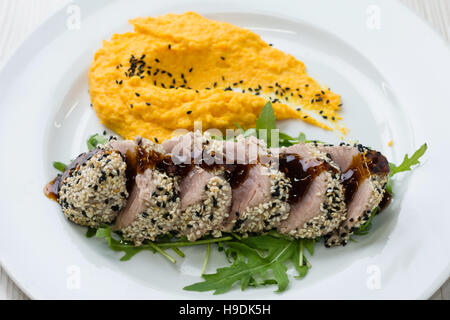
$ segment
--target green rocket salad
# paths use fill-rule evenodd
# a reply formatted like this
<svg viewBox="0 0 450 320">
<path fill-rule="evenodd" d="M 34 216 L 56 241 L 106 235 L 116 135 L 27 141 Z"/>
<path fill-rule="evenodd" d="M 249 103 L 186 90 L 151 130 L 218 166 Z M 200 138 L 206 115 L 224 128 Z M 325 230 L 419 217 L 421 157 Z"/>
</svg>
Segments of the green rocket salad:
<svg viewBox="0 0 450 320">
<path fill-rule="evenodd" d="M 170 235 L 162 237 L 153 242 L 148 241 L 136 248 L 133 243 L 124 241 L 118 233 L 113 232 L 109 226 L 105 226 L 96 230 L 89 228 L 85 236 L 92 238 L 105 239 L 110 249 L 124 253 L 120 261 L 128 261 L 141 251 L 149 251 L 161 255 L 171 263 L 176 263 L 176 259 L 186 257 L 183 248 L 197 246 L 205 249 L 205 257 L 201 274 L 203 281 L 187 286 L 184 290 L 201 292 L 212 291 L 216 294 L 222 294 L 239 285 L 242 291 L 250 287 L 277 286 L 276 292 L 281 292 L 287 289 L 290 280 L 287 272 L 289 267 L 293 267 L 296 272 L 296 279 L 304 278 L 312 267 L 308 259 L 314 254 L 314 248 L 316 244 L 322 242 L 320 238 L 312 240 L 304 239 L 299 240 L 280 234 L 273 230 L 263 235 L 244 238 L 234 233 L 226 234 L 220 238 L 206 237 L 191 243 L 184 238 L 176 238 Z M 270 101 L 263 109 L 257 121 L 254 129 L 244 130 L 237 125 L 244 136 L 254 136 L 265 140 L 269 148 L 271 145 L 271 138 L 259 134 L 260 130 L 269 130 L 276 129 L 276 121 Z M 428 146 L 424 144 L 410 158 L 407 154 L 400 165 L 390 164 L 390 172 L 386 191 L 393 195 L 392 182 L 395 175 L 410 170 L 415 166 L 420 164 L 419 160 L 424 154 Z M 204 274 L 210 258 L 212 246 L 225 256 L 230 265 L 219 268 L 212 274 Z M 299 143 L 308 141 L 304 133 L 300 133 L 296 138 L 280 132 L 279 137 L 279 146 L 287 147 Z M 369 219 L 354 232 L 353 236 L 363 236 L 368 234 L 372 227 L 373 220 L 380 211 L 377 207 L 372 213 Z M 107 143 L 108 139 L 104 136 L 96 134 L 90 137 L 87 142 L 88 149 L 92 151 L 97 145 Z M 64 163 L 54 162 L 54 167 L 60 171 L 64 171 L 66 167 Z"/>
</svg>

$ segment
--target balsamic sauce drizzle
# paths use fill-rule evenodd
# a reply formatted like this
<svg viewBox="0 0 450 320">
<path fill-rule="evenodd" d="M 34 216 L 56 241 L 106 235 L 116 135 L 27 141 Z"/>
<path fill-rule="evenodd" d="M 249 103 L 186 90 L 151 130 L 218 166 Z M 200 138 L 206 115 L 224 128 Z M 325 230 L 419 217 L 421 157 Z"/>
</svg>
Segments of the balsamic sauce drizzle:
<svg viewBox="0 0 450 320">
<path fill-rule="evenodd" d="M 345 193 L 345 202 L 347 205 L 350 203 L 359 187 L 369 176 L 381 173 L 388 174 L 390 170 L 388 161 L 381 153 L 373 150 L 368 150 L 363 153 L 360 152 L 352 158 L 352 162 L 348 169 L 341 174 L 341 181 L 344 187 Z M 388 192 L 384 193 L 388 195 Z"/>
<path fill-rule="evenodd" d="M 194 166 L 199 166 L 205 170 L 209 171 L 219 168 L 225 169 L 225 177 L 233 189 L 237 188 L 247 179 L 250 169 L 255 164 L 207 164 L 202 158 L 199 165 L 193 155 L 183 163 L 174 163 L 172 156 L 162 154 L 137 145 L 134 152 L 128 152 L 122 156 L 127 165 L 126 173 L 128 190 L 130 193 L 135 180 L 136 175 L 144 173 L 148 169 L 155 169 L 170 175 L 185 177 Z M 288 153 L 279 155 L 279 169 L 290 180 L 292 187 L 289 193 L 288 203 L 294 204 L 300 201 L 306 193 L 313 180 L 324 171 L 330 171 L 334 174 L 338 171 L 327 162 L 316 159 L 310 160 L 303 159 L 297 154 Z M 350 202 L 361 183 L 372 174 L 383 173 L 389 173 L 389 165 L 385 157 L 379 152 L 369 150 L 364 154 L 360 153 L 354 157 L 348 170 L 340 175 L 344 187 L 346 205 Z M 63 174 L 59 174 L 56 178 L 46 185 L 44 193 L 49 198 L 57 202 L 60 185 L 76 168 L 82 165 L 98 152 L 108 152 L 97 148 L 81 155 L 69 165 Z M 380 204 L 381 210 L 389 204 L 391 197 L 386 191 L 383 200 Z"/>
<path fill-rule="evenodd" d="M 294 204 L 300 201 L 306 193 L 314 179 L 323 172 L 328 170 L 337 171 L 329 163 L 315 159 L 307 161 L 303 159 L 297 154 L 288 153 L 286 154 L 281 154 L 279 158 L 279 170 L 284 173 L 286 177 L 290 180 L 292 187 L 289 193 L 288 201 L 290 204 Z"/>
</svg>

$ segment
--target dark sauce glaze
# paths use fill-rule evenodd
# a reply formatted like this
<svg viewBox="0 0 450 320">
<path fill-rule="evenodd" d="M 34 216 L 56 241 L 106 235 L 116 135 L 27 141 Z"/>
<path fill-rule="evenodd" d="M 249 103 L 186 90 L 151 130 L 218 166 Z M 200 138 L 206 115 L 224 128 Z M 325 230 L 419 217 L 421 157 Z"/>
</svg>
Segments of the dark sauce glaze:
<svg viewBox="0 0 450 320">
<path fill-rule="evenodd" d="M 58 201 L 58 195 L 61 179 L 61 174 L 58 174 L 58 176 L 50 182 L 44 187 L 44 193 L 46 197 L 56 202 Z"/>
<path fill-rule="evenodd" d="M 138 145 L 134 150 L 129 150 L 124 154 L 120 154 L 127 165 L 126 173 L 127 181 L 127 189 L 130 193 L 134 184 L 135 178 L 138 174 L 142 174 L 148 169 L 154 169 L 171 175 L 175 175 L 182 178 L 186 176 L 194 166 L 198 166 L 207 171 L 211 171 L 217 169 L 225 169 L 225 178 L 230 184 L 232 188 L 237 188 L 247 179 L 249 171 L 253 164 L 217 164 L 215 163 L 209 164 L 196 156 L 192 155 L 187 161 L 178 161 L 174 162 L 172 156 L 162 154 Z M 59 175 L 44 187 L 44 194 L 51 200 L 58 201 L 58 195 L 61 183 L 76 169 L 91 158 L 98 152 L 106 152 L 103 150 L 95 149 L 87 153 L 83 153 L 68 166 L 64 173 Z"/>
<path fill-rule="evenodd" d="M 390 204 L 392 200 L 392 195 L 387 191 L 385 191 L 383 195 L 383 197 L 381 201 L 378 206 L 379 207 L 379 211 L 378 209 L 377 213 L 378 214 L 386 209 Z"/>
<path fill-rule="evenodd" d="M 209 164 L 193 155 L 186 161 L 178 161 L 174 163 L 172 156 L 162 154 L 137 145 L 134 151 L 129 151 L 122 156 L 127 165 L 126 175 L 127 179 L 127 188 L 130 193 L 137 174 L 142 174 L 148 169 L 153 169 L 184 178 L 194 166 L 198 166 L 205 170 L 210 171 L 217 169 L 225 169 L 225 178 L 230 184 L 233 189 L 237 188 L 247 179 L 250 169 L 256 164 Z M 306 193 L 315 177 L 326 171 L 338 172 L 337 170 L 327 162 L 318 159 L 306 161 L 296 154 L 281 154 L 279 158 L 279 169 L 290 180 L 292 187 L 289 193 L 288 203 L 294 204 L 300 201 Z M 360 153 L 352 159 L 352 163 L 347 171 L 340 176 L 345 189 L 345 200 L 347 204 L 351 201 L 360 184 L 372 174 L 389 174 L 389 165 L 385 157 L 379 152 L 369 150 L 364 153 Z M 59 175 L 44 187 L 44 193 L 49 199 L 57 201 L 61 183 L 76 169 L 90 159 L 98 152 L 106 152 L 100 149 L 93 149 L 92 151 L 82 154 L 67 167 L 64 173 Z M 389 205 L 392 196 L 386 191 L 380 206 L 382 210 Z"/>
<path fill-rule="evenodd" d="M 61 183 L 75 170 L 82 165 L 92 158 L 97 152 L 106 152 L 96 148 L 88 152 L 82 154 L 75 159 L 71 164 L 67 166 L 65 170 L 62 174 L 58 174 L 57 177 L 47 184 L 44 188 L 44 193 L 46 197 L 57 202 L 59 197 L 59 191 Z"/>
<path fill-rule="evenodd" d="M 341 181 L 344 187 L 345 193 L 345 201 L 347 205 L 350 203 L 359 187 L 369 176 L 376 174 L 388 174 L 390 170 L 387 159 L 379 152 L 372 150 L 368 150 L 363 153 L 361 152 L 357 155 L 353 157 L 350 167 L 341 176 Z"/>
<path fill-rule="evenodd" d="M 124 156 L 124 160 L 127 164 L 127 185 L 129 192 L 134 182 L 136 175 L 144 173 L 146 169 L 155 169 L 162 172 L 184 178 L 189 173 L 191 169 L 197 166 L 207 171 L 212 171 L 216 169 L 225 169 L 225 178 L 230 184 L 232 188 L 237 188 L 247 179 L 249 171 L 253 164 L 228 164 L 208 163 L 202 159 L 192 153 L 187 161 L 183 161 L 174 157 L 156 152 L 140 146 L 137 146 L 135 152 L 129 152 Z"/>
<path fill-rule="evenodd" d="M 367 167 L 362 154 L 358 152 L 358 155 L 354 156 L 351 164 L 349 168 L 345 172 L 341 174 L 341 181 L 343 185 L 344 189 L 345 198 L 345 202 L 347 205 L 352 201 L 354 195 L 358 189 L 360 184 L 367 178 L 370 176 L 370 172 Z"/>
<path fill-rule="evenodd" d="M 306 193 L 314 179 L 324 171 L 332 171 L 336 174 L 337 170 L 328 163 L 317 159 L 306 161 L 296 154 L 287 153 L 279 156 L 279 170 L 284 173 L 286 177 L 290 180 L 292 187 L 290 190 L 288 201 L 290 204 L 294 204 L 300 201 Z"/>
<path fill-rule="evenodd" d="M 230 183 L 231 188 L 234 189 L 238 188 L 247 178 L 250 170 L 253 165 L 251 164 L 227 164 L 225 165 L 224 165 L 226 172 L 225 176 L 226 180 Z"/>
</svg>

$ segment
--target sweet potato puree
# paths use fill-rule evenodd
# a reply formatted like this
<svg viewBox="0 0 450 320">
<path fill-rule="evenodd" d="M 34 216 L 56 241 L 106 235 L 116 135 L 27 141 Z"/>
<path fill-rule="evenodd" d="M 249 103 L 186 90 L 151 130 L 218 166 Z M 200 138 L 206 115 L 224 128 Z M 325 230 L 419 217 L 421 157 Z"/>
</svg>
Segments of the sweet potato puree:
<svg viewBox="0 0 450 320">
<path fill-rule="evenodd" d="M 135 31 L 122 34 L 115 34 L 110 41 L 104 41 L 103 46 L 96 54 L 89 73 L 89 81 L 92 104 L 102 123 L 126 139 L 130 139 L 137 135 L 161 141 L 171 137 L 174 129 L 192 130 L 195 121 L 202 121 L 203 129 L 215 128 L 223 131 L 228 128 L 235 128 L 236 123 L 246 129 L 255 126 L 255 122 L 263 106 L 271 100 L 277 120 L 297 118 L 319 127 L 330 130 L 337 128 L 340 106 L 340 97 L 308 76 L 304 64 L 290 55 L 286 54 L 266 43 L 255 33 L 229 24 L 210 20 L 192 12 L 181 14 L 169 14 L 154 18 L 138 18 L 130 21 Z"/>
</svg>

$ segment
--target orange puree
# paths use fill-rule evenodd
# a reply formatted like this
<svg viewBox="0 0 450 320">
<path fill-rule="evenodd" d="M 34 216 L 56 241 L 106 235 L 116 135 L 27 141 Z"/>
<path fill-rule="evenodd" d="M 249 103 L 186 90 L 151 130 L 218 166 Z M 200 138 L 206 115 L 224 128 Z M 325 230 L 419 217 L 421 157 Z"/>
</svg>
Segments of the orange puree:
<svg viewBox="0 0 450 320">
<path fill-rule="evenodd" d="M 321 86 L 306 73 L 305 65 L 292 56 L 272 47 L 251 31 L 225 23 L 209 20 L 191 11 L 181 15 L 169 14 L 154 18 L 150 17 L 131 20 L 135 32 L 115 34 L 110 41 L 104 41 L 103 46 L 96 54 L 89 73 L 90 92 L 93 106 L 102 123 L 125 138 L 130 139 L 137 135 L 152 139 L 156 137 L 161 141 L 171 137 L 174 129 L 192 130 L 195 121 L 202 121 L 203 129 L 216 128 L 224 131 L 228 128 L 235 128 L 236 122 L 246 129 L 254 126 L 259 113 L 268 100 L 272 101 L 277 120 L 297 118 L 319 127 L 330 130 L 337 128 L 340 106 L 340 96 Z M 312 113 L 320 120 L 314 120 Z"/>
</svg>

